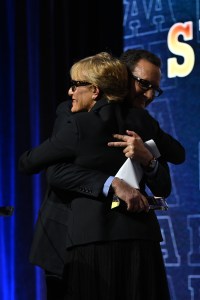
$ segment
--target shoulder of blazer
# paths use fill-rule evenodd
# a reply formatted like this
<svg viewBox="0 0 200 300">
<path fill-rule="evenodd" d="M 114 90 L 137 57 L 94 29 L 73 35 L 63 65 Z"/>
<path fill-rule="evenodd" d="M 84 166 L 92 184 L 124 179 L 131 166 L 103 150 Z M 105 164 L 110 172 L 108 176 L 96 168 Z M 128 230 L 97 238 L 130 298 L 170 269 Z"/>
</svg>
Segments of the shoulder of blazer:
<svg viewBox="0 0 200 300">
<path fill-rule="evenodd" d="M 72 115 L 71 111 L 71 107 L 72 103 L 71 100 L 67 100 L 62 102 L 57 106 L 56 113 L 57 117 L 59 114 L 66 113 L 70 115 L 71 113 Z"/>
<path fill-rule="evenodd" d="M 101 99 L 97 101 L 93 107 L 92 106 L 91 112 L 97 112 L 103 107 L 108 106 L 112 103 L 108 102 L 108 100 L 106 99 Z"/>
</svg>

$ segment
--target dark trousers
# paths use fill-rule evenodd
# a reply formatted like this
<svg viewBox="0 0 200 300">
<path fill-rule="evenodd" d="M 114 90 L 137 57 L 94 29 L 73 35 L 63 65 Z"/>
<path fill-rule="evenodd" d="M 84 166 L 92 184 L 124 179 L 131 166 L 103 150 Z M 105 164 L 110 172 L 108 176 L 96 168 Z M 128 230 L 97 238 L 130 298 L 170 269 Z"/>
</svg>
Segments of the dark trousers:
<svg viewBox="0 0 200 300">
<path fill-rule="evenodd" d="M 45 271 L 45 275 L 47 294 L 47 300 L 64 300 L 64 281 L 62 278 L 55 274 Z"/>
</svg>

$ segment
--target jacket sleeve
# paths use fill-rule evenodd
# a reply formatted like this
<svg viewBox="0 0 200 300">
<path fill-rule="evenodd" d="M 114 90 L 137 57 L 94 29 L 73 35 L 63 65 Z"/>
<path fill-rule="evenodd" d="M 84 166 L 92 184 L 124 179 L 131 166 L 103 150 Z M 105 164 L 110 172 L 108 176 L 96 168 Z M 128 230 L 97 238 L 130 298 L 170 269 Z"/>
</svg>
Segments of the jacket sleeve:
<svg viewBox="0 0 200 300">
<path fill-rule="evenodd" d="M 87 195 L 94 197 L 99 197 L 102 193 L 104 184 L 109 176 L 109 175 L 101 172 L 81 167 L 75 164 L 60 163 L 55 165 L 50 166 L 46 171 L 47 181 L 50 186 L 55 189 L 59 189 L 65 192 L 69 191 Z"/>
<path fill-rule="evenodd" d="M 41 171 L 51 165 L 61 162 L 73 162 L 76 155 L 76 150 L 78 147 L 78 137 L 76 123 L 73 118 L 69 118 L 67 124 L 60 130 L 50 138 L 45 141 L 37 147 L 27 151 L 23 153 L 19 159 L 19 170 L 24 173 L 31 174 L 37 173 Z"/>
<path fill-rule="evenodd" d="M 70 107 L 71 107 L 71 100 L 67 100 L 69 101 L 64 101 L 59 104 L 56 110 L 56 117 L 53 128 L 53 133 L 51 134 L 55 134 L 65 126 L 68 122 L 68 120 L 71 116 L 72 115 Z"/>
<path fill-rule="evenodd" d="M 161 129 L 159 124 L 154 118 L 149 115 L 152 120 L 153 125 L 156 132 L 156 138 L 155 142 L 161 154 L 161 155 L 164 160 L 173 164 L 180 164 L 184 162 L 185 160 L 185 150 L 181 143 L 170 135 Z"/>
<path fill-rule="evenodd" d="M 158 168 L 155 174 L 156 175 L 150 176 L 146 175 L 144 176 L 144 180 L 146 184 L 154 196 L 163 197 L 167 197 L 170 195 L 171 191 L 171 180 L 170 173 L 168 165 L 163 159 L 159 158 L 158 161 Z"/>
</svg>

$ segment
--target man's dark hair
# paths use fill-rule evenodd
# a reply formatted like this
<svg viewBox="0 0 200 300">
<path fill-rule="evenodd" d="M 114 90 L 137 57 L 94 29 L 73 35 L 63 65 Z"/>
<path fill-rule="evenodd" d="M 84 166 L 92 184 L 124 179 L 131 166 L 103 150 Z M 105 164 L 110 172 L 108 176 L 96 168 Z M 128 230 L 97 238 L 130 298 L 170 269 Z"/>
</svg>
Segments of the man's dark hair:
<svg viewBox="0 0 200 300">
<path fill-rule="evenodd" d="M 155 65 L 160 68 L 161 68 L 161 59 L 156 55 L 149 51 L 142 49 L 128 49 L 123 53 L 121 54 L 120 59 L 122 62 L 126 64 L 128 68 L 132 71 L 134 71 L 135 67 L 140 60 L 143 59 L 144 59 Z"/>
</svg>

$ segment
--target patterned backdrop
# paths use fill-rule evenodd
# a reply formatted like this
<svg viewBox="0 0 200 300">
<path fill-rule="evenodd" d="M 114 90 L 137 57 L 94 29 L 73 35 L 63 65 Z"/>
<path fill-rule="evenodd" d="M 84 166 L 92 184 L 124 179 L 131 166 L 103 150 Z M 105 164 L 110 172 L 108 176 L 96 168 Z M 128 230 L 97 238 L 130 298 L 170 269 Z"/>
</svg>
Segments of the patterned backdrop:
<svg viewBox="0 0 200 300">
<path fill-rule="evenodd" d="M 135 48 L 146 48 L 162 58 L 162 76 L 161 87 L 164 91 L 163 95 L 150 105 L 149 110 L 154 117 L 160 122 L 161 127 L 178 139 L 184 146 L 186 150 L 186 160 L 184 164 L 177 166 L 170 164 L 173 187 L 172 193 L 168 199 L 169 210 L 158 214 L 163 236 L 162 249 L 168 276 L 172 300 L 200 300 L 200 178 L 199 174 L 200 168 L 200 100 L 199 92 L 200 82 L 200 1 L 170 0 L 137 0 L 133 1 L 124 0 L 124 49 Z"/>
</svg>

